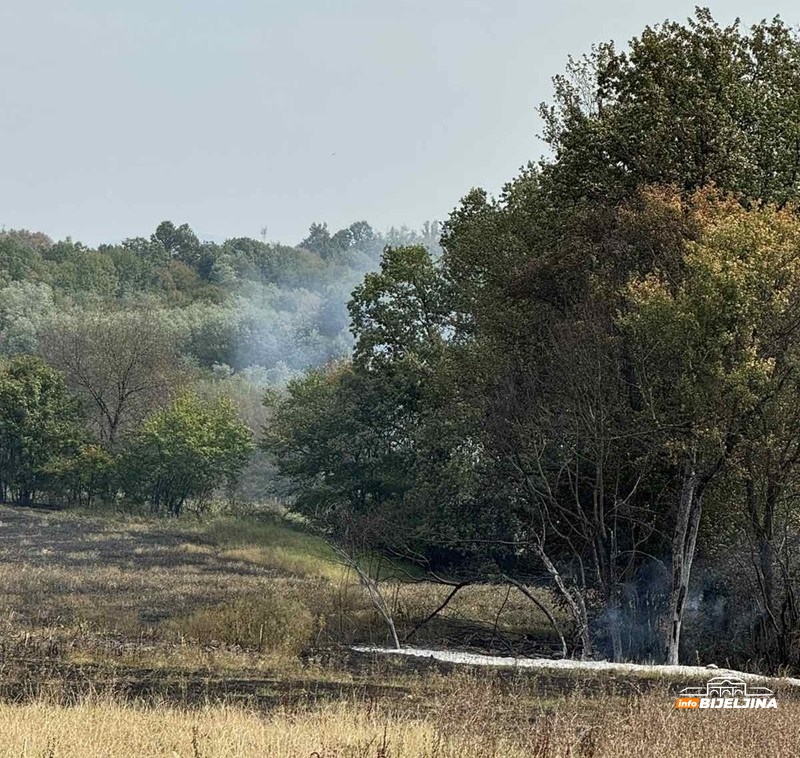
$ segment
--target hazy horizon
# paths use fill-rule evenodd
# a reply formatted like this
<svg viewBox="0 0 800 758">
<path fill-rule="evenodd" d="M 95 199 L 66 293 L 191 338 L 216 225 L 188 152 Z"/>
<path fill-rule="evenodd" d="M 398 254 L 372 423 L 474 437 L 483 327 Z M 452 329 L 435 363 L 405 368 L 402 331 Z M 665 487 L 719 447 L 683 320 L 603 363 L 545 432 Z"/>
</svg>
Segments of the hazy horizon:
<svg viewBox="0 0 800 758">
<path fill-rule="evenodd" d="M 468 188 L 478 185 L 496 193 L 526 162 L 542 155 L 536 106 L 551 97 L 551 77 L 563 69 L 568 54 L 580 55 L 596 42 L 613 39 L 622 46 L 647 24 L 690 16 L 695 2 L 604 2 L 526 3 L 516 0 L 498 5 L 443 0 L 434 6 L 413 0 L 401 4 L 309 1 L 305 3 L 201 0 L 192 4 L 147 0 L 114 9 L 98 0 L 35 0 L 0 7 L 5 39 L 0 54 L 2 69 L 0 226 L 40 230 L 55 238 L 70 237 L 91 244 L 150 233 L 162 219 L 189 223 L 204 240 L 257 235 L 266 225 L 268 239 L 297 244 L 313 221 L 327 221 L 333 230 L 363 218 L 379 229 L 445 218 Z M 791 26 L 797 25 L 785 0 L 760 13 L 741 0 L 712 3 L 713 15 L 725 25 L 739 15 L 746 24 L 780 13 Z"/>
</svg>

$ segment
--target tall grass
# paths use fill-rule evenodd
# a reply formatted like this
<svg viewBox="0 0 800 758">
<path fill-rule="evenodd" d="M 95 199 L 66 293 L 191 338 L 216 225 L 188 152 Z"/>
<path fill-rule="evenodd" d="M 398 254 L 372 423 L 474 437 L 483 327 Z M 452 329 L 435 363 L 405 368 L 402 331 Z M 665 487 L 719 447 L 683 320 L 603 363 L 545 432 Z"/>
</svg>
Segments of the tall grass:
<svg viewBox="0 0 800 758">
<path fill-rule="evenodd" d="M 85 702 L 72 708 L 41 701 L 25 705 L 0 704 L 0 755 L 58 758 L 99 758 L 103 756 L 152 756 L 228 758 L 316 756 L 322 758 L 614 758 L 625 756 L 658 756 L 662 758 L 695 758 L 699 755 L 721 755 L 738 758 L 767 755 L 773 758 L 796 756 L 800 745 L 800 705 L 788 700 L 776 711 L 732 711 L 676 712 L 666 691 L 627 699 L 610 697 L 597 701 L 573 698 L 542 702 L 517 701 L 472 682 L 445 695 L 427 709 L 414 701 L 399 709 L 370 701 L 337 702 L 317 707 L 282 708 L 265 715 L 219 703 L 191 711 L 165 707 L 148 708 L 111 701 Z"/>
</svg>

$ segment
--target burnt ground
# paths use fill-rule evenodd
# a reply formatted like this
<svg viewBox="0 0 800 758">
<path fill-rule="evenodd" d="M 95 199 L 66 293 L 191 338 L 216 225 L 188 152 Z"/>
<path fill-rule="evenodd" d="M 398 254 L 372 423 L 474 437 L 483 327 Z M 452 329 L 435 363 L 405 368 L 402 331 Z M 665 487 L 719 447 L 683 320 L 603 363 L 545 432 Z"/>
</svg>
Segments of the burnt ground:
<svg viewBox="0 0 800 758">
<path fill-rule="evenodd" d="M 321 637 L 297 659 L 285 660 L 245 647 L 193 640 L 182 634 L 181 620 L 199 608 L 213 607 L 234 597 L 269 591 L 305 593 L 310 604 L 329 601 L 329 595 L 343 592 L 334 581 L 301 574 L 285 545 L 273 556 L 232 547 L 194 522 L 157 521 L 83 516 L 46 510 L 0 506 L 0 699 L 18 702 L 46 696 L 65 703 L 102 695 L 150 703 L 170 703 L 190 707 L 226 701 L 260 709 L 294 706 L 328 700 L 382 701 L 400 710 L 432 708 L 435 698 L 423 690 L 463 676 L 479 678 L 504 692 L 539 701 L 566 696 L 631 696 L 659 687 L 675 694 L 687 684 L 649 677 L 554 671 L 488 670 L 417 658 L 389 658 L 350 651 L 344 639 L 335 644 Z"/>
</svg>

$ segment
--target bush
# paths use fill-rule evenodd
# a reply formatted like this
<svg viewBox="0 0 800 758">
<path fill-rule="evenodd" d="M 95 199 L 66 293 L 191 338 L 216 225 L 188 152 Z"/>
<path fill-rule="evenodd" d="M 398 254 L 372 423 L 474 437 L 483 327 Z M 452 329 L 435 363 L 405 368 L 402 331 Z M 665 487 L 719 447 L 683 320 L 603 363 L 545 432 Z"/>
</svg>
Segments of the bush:
<svg viewBox="0 0 800 758">
<path fill-rule="evenodd" d="M 153 512 L 164 512 L 177 517 L 188 500 L 205 503 L 216 488 L 225 483 L 231 484 L 246 464 L 252 451 L 252 433 L 238 418 L 232 402 L 224 396 L 206 404 L 196 395 L 187 392 L 170 407 L 156 412 L 149 417 L 127 447 L 122 460 L 122 468 L 126 494 L 134 501 L 148 501 Z"/>
<path fill-rule="evenodd" d="M 201 610 L 175 622 L 180 633 L 201 643 L 216 642 L 269 652 L 295 655 L 309 646 L 313 639 L 317 624 L 314 616 L 304 604 L 296 599 L 275 595 L 239 597 L 222 606 Z"/>
</svg>

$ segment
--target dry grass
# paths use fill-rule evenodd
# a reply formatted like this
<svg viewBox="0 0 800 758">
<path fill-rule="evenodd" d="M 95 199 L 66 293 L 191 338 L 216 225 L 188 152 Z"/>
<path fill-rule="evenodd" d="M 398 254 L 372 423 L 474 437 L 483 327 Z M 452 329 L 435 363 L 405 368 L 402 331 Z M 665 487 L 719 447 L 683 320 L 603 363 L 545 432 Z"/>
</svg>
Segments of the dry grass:
<svg viewBox="0 0 800 758">
<path fill-rule="evenodd" d="M 62 756 L 316 756 L 320 758 L 458 757 L 696 755 L 698 751 L 743 755 L 764 742 L 770 755 L 788 756 L 800 710 L 789 698 L 778 712 L 674 713 L 667 683 L 580 677 L 569 673 L 524 675 L 513 672 L 457 673 L 445 664 L 355 655 L 343 646 L 351 642 L 385 643 L 386 630 L 355 576 L 339 564 L 325 544 L 281 521 L 218 518 L 205 522 L 89 517 L 0 507 L 0 755 L 58 758 Z M 527 637 L 546 639 L 551 634 L 543 614 L 517 590 L 474 585 L 461 590 L 441 618 L 418 630 L 414 641 L 502 646 Z M 382 583 L 402 633 L 411 629 L 444 599 L 450 588 L 395 578 Z"/>
<path fill-rule="evenodd" d="M 82 514 L 40 512 L 0 507 L 0 635 L 49 636 L 69 643 L 70 648 L 109 645 L 130 652 L 133 643 L 171 645 L 222 643 L 265 652 L 298 651 L 311 644 L 386 643 L 388 631 L 352 572 L 337 562 L 328 545 L 281 520 L 218 518 L 205 522 L 92 517 Z M 483 585 L 463 588 L 440 618 L 415 632 L 415 643 L 493 644 L 497 650 L 525 635 L 546 640 L 551 633 L 543 614 L 518 592 Z M 409 583 L 398 580 L 384 582 L 401 634 L 411 630 L 443 600 L 450 588 L 426 583 Z M 251 608 L 276 605 L 287 598 L 293 613 L 277 613 L 278 621 L 296 613 L 304 618 L 294 643 L 282 638 L 272 649 L 262 633 L 223 634 L 223 624 L 242 629 L 263 623 L 252 618 Z"/>
<path fill-rule="evenodd" d="M 401 710 L 370 701 L 343 701 L 312 707 L 278 708 L 267 715 L 226 705 L 207 705 L 195 710 L 145 707 L 104 700 L 67 707 L 42 701 L 23 705 L 0 705 L 0 755 L 58 758 L 137 755 L 225 758 L 257 756 L 339 758 L 618 758 L 625 756 L 694 757 L 698 755 L 724 755 L 733 758 L 768 755 L 774 758 L 796 757 L 800 738 L 800 705 L 789 699 L 776 711 L 735 711 L 675 712 L 669 693 L 661 691 L 626 699 L 612 696 L 590 701 L 582 697 L 539 702 L 496 691 L 494 684 L 466 679 L 456 687 L 446 688 L 427 714 L 412 700 Z"/>
<path fill-rule="evenodd" d="M 295 655 L 309 647 L 313 640 L 316 624 L 311 611 L 301 602 L 290 597 L 278 595 L 268 595 L 255 598 L 238 598 L 216 609 L 204 609 L 196 611 L 184 619 L 176 619 L 174 623 L 181 634 L 205 644 L 217 642 L 263 651 Z"/>
</svg>

